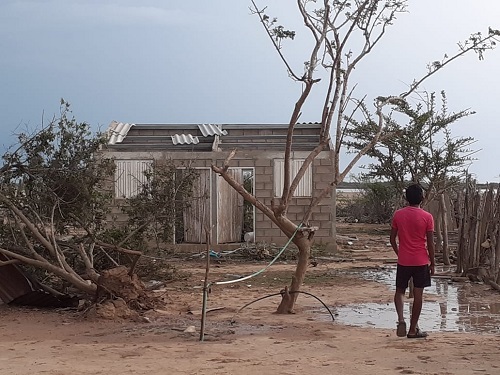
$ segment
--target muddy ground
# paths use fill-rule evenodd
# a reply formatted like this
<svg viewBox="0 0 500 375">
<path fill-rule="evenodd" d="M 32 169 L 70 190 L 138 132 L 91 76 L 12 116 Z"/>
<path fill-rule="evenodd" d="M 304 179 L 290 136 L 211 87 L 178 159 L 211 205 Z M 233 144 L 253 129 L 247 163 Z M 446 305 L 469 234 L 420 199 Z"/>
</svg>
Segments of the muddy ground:
<svg viewBox="0 0 500 375">
<path fill-rule="evenodd" d="M 296 313 L 292 315 L 277 315 L 273 313 L 279 302 L 279 296 L 266 298 L 238 311 L 245 305 L 259 298 L 278 292 L 288 281 L 294 266 L 293 260 L 279 261 L 257 277 L 235 284 L 213 286 L 209 295 L 205 339 L 200 343 L 199 336 L 205 263 L 201 258 L 187 259 L 178 258 L 175 266 L 186 272 L 186 278 L 169 284 L 157 291 L 166 301 L 165 305 L 153 311 L 146 312 L 137 320 L 118 319 L 108 320 L 91 318 L 73 310 L 38 310 L 0 305 L 0 374 L 22 375 L 27 374 L 104 374 L 108 375 L 131 374 L 357 374 L 500 374 L 500 337 L 495 331 L 453 330 L 431 328 L 430 336 L 426 339 L 396 338 L 395 329 L 376 325 L 368 316 L 366 325 L 355 326 L 343 323 L 343 314 L 357 304 L 374 303 L 391 308 L 392 292 L 390 285 L 362 277 L 365 270 L 372 272 L 389 268 L 394 258 L 385 228 L 344 224 L 340 230 L 343 234 L 358 237 L 350 244 L 344 243 L 334 256 L 317 253 L 302 290 L 317 296 L 336 316 L 334 322 L 326 309 L 316 298 L 301 294 L 298 300 Z M 229 279 L 254 272 L 265 266 L 265 261 L 243 260 L 236 255 L 213 260 L 209 279 L 213 281 Z M 481 284 L 467 283 L 467 296 L 471 301 L 494 305 L 500 300 L 500 294 Z M 428 295 L 428 303 L 439 301 L 439 295 Z M 420 327 L 427 329 L 423 320 Z M 396 320 L 395 315 L 386 318 Z"/>
</svg>

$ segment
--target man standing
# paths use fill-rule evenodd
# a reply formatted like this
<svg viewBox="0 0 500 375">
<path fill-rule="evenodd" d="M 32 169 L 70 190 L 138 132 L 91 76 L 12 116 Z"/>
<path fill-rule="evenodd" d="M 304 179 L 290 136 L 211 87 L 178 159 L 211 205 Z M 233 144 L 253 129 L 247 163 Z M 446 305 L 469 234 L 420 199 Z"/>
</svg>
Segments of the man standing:
<svg viewBox="0 0 500 375">
<path fill-rule="evenodd" d="M 397 255 L 396 291 L 394 297 L 395 306 L 398 317 L 397 336 L 412 338 L 426 338 L 428 333 L 421 331 L 418 327 L 418 321 L 422 308 L 424 288 L 431 285 L 431 276 L 435 272 L 434 245 L 433 237 L 434 233 L 434 223 L 432 215 L 419 207 L 423 199 L 423 188 L 417 184 L 412 184 L 406 190 L 405 195 L 409 205 L 395 212 L 392 221 L 390 240 L 393 249 Z M 409 281 L 413 276 L 414 298 L 408 333 L 406 331 L 406 325 L 404 317 L 404 296 Z"/>
</svg>

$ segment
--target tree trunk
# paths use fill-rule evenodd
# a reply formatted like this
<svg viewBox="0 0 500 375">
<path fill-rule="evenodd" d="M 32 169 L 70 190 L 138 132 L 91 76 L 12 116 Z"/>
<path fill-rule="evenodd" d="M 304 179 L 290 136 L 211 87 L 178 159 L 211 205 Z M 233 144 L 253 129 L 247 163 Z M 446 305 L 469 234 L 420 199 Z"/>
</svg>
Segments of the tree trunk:
<svg viewBox="0 0 500 375">
<path fill-rule="evenodd" d="M 447 211 L 445 199 L 445 195 L 440 193 L 439 202 L 440 210 L 439 208 L 441 222 L 442 240 L 442 245 L 443 261 L 444 265 L 450 265 L 449 251 L 448 240 L 448 232 Z"/>
<path fill-rule="evenodd" d="M 469 245 L 468 249 L 469 251 L 467 264 L 465 266 L 465 273 L 470 269 L 475 268 L 479 266 L 479 257 L 478 252 L 477 238 L 480 222 L 480 195 L 476 192 L 474 192 L 474 196 L 472 198 L 472 203 L 471 218 L 468 236 L 469 240 Z"/>
<path fill-rule="evenodd" d="M 461 209 L 459 209 L 460 232 L 459 242 L 457 252 L 457 272 L 465 276 L 465 273 L 468 268 L 468 263 L 470 248 L 470 239 L 468 235 L 470 230 L 471 223 L 472 203 L 473 196 L 472 195 L 472 188 L 468 185 L 464 193 L 460 193 L 459 200 Z"/>
<path fill-rule="evenodd" d="M 492 275 L 497 284 L 500 283 L 500 187 L 498 187 L 496 191 L 495 214 L 493 219 L 492 242 L 493 246 L 492 251 L 494 260 L 492 265 L 493 267 L 493 271 Z"/>
<path fill-rule="evenodd" d="M 495 270 L 494 277 L 496 277 L 496 283 L 500 285 L 500 229 L 497 235 L 495 250 L 495 259 L 494 264 Z"/>
<path fill-rule="evenodd" d="M 283 293 L 281 302 L 276 311 L 279 314 L 287 314 L 294 313 L 294 308 L 296 300 L 298 296 L 298 292 L 304 281 L 309 261 L 312 241 L 306 237 L 302 237 L 293 242 L 298 248 L 299 254 L 296 269 L 291 282 L 290 288 L 286 287 L 284 293 Z"/>
<path fill-rule="evenodd" d="M 435 225 L 436 241 L 435 246 L 435 250 L 436 254 L 441 253 L 442 253 L 443 249 L 443 245 L 442 226 L 441 213 L 441 209 L 439 208 L 436 215 Z"/>
</svg>

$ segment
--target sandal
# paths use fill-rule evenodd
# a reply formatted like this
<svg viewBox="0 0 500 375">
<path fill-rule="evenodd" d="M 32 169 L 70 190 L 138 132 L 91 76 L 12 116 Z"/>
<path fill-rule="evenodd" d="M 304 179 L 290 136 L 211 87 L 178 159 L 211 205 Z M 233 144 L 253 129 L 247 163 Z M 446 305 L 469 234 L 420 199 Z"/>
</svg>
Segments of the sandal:
<svg viewBox="0 0 500 375">
<path fill-rule="evenodd" d="M 397 336 L 400 337 L 404 337 L 407 335 L 406 330 L 406 325 L 405 321 L 402 321 L 397 323 Z"/>
<path fill-rule="evenodd" d="M 411 334 L 409 333 L 407 334 L 407 338 L 425 338 L 429 335 L 426 332 L 422 331 L 418 328 L 417 327 L 415 334 Z"/>
</svg>

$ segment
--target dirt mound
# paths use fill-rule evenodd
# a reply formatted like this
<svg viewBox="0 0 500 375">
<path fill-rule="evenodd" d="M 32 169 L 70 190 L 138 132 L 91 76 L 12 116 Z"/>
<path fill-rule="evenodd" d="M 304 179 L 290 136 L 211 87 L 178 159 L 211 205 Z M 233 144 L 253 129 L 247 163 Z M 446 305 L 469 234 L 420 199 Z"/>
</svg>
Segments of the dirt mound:
<svg viewBox="0 0 500 375">
<path fill-rule="evenodd" d="M 137 311 L 153 309 L 160 302 L 157 297 L 148 292 L 144 284 L 135 273 L 131 275 L 125 266 L 120 266 L 102 272 L 98 280 L 98 288 L 96 298 L 95 313 L 99 316 L 106 318 L 129 318 L 137 316 Z"/>
</svg>

